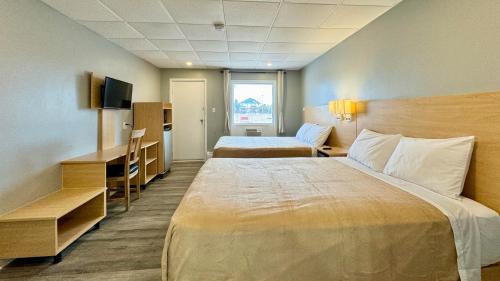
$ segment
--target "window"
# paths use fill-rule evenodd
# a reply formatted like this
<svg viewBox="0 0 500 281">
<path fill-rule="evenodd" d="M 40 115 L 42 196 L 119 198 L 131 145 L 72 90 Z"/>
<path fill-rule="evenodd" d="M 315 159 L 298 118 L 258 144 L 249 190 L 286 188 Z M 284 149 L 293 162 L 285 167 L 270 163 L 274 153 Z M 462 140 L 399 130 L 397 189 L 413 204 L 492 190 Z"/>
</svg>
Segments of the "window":
<svg viewBox="0 0 500 281">
<path fill-rule="evenodd" d="M 233 81 L 232 86 L 232 116 L 233 124 L 237 125 L 254 124 L 274 124 L 274 81 L 260 81 L 256 82 L 248 81 L 241 81 L 237 82 Z"/>
</svg>

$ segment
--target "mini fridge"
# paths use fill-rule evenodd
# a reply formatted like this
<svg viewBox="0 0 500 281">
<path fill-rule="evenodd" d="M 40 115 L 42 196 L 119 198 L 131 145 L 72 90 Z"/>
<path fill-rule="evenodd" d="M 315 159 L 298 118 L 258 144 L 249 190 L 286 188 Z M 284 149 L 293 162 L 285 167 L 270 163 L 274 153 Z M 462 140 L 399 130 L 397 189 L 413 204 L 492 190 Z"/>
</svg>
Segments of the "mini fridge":
<svg viewBox="0 0 500 281">
<path fill-rule="evenodd" d="M 165 128 L 164 129 L 164 162 L 165 170 L 167 173 L 170 169 L 173 157 L 172 146 L 172 132 L 171 128 L 167 127 Z"/>
</svg>

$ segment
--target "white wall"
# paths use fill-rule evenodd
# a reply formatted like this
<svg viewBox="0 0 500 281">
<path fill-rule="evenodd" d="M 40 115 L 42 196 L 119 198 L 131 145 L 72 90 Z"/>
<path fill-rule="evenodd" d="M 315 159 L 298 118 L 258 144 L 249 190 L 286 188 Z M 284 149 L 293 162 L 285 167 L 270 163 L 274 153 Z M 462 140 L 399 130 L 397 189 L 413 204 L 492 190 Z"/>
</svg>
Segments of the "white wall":
<svg viewBox="0 0 500 281">
<path fill-rule="evenodd" d="M 75 156 L 95 151 L 97 146 L 97 112 L 88 108 L 89 104 L 87 71 L 92 71 L 126 81 L 134 84 L 133 101 L 160 101 L 160 71 L 154 66 L 139 59 L 64 16 L 37 0 L 1 0 L 0 5 L 0 126 L 1 137 L 0 154 L 0 213 L 10 210 L 60 187 L 60 161 Z M 120 130 L 120 123 L 124 120 L 131 120 L 131 111 L 122 111 L 116 126 L 117 139 L 126 137 L 127 133 Z"/>
</svg>

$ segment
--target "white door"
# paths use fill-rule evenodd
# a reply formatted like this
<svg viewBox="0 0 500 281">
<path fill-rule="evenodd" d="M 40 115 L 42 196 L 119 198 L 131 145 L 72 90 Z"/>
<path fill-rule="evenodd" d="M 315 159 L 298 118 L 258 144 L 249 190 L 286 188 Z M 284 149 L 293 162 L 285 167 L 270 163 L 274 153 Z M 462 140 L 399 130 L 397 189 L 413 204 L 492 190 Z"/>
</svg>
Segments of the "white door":
<svg viewBox="0 0 500 281">
<path fill-rule="evenodd" d="M 180 80 L 172 79 L 170 82 L 170 98 L 173 108 L 173 160 L 198 160 L 205 159 L 206 152 L 205 137 L 205 99 L 206 81 L 202 80 Z"/>
</svg>

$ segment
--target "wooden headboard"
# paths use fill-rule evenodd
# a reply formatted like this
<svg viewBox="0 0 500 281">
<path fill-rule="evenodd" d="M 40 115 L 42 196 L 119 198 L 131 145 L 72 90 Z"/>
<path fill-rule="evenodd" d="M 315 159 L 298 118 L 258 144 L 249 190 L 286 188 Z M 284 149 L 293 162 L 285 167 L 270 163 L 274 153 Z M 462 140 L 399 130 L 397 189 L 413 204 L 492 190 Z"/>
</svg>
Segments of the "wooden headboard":
<svg viewBox="0 0 500 281">
<path fill-rule="evenodd" d="M 382 100 L 359 102 L 359 112 L 357 118 L 357 134 L 364 128 L 383 133 L 399 133 L 411 137 L 434 138 L 444 138 L 473 135 L 476 139 L 474 151 L 463 194 L 468 197 L 500 212 L 500 92 L 488 93 L 446 96 L 395 100 Z"/>
<path fill-rule="evenodd" d="M 350 122 L 337 120 L 336 118 L 329 113 L 327 104 L 323 106 L 307 107 L 303 111 L 304 122 L 313 123 L 323 125 L 332 125 L 334 126 L 330 135 L 325 144 L 338 147 L 347 148 L 349 147 L 357 136 L 356 131 L 356 124 L 355 120 Z"/>
</svg>

